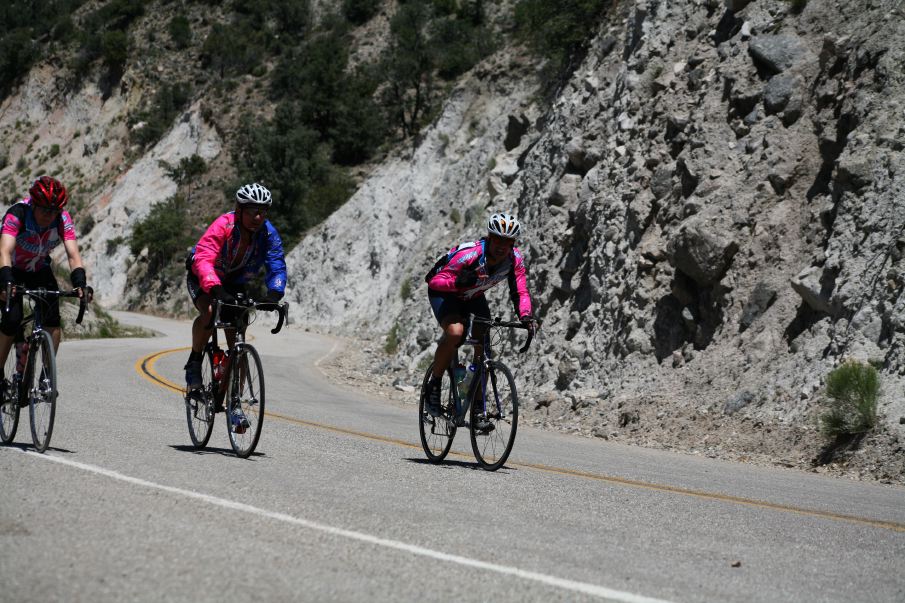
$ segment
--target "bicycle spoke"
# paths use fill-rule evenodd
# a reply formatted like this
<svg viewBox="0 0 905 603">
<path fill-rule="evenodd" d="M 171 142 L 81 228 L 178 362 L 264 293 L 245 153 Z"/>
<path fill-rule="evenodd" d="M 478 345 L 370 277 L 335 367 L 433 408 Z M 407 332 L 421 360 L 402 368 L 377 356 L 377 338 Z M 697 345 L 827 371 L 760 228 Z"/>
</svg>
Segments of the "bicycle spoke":
<svg viewBox="0 0 905 603">
<path fill-rule="evenodd" d="M 30 408 L 31 429 L 35 448 L 40 452 L 44 452 L 49 445 L 54 423 L 55 410 L 57 394 L 55 358 L 51 337 L 48 332 L 41 332 L 38 341 L 31 344 L 35 349 L 31 350 L 34 356 L 29 360 L 32 364 L 28 384 L 28 396 Z"/>
<path fill-rule="evenodd" d="M 482 392 L 486 399 L 485 412 L 481 412 L 482 403 L 476 403 L 477 410 L 472 413 L 471 432 L 472 449 L 480 465 L 485 469 L 494 470 L 504 465 L 511 451 L 517 430 L 518 406 L 517 395 L 514 380 L 508 368 L 495 360 L 488 371 L 489 378 Z"/>
<path fill-rule="evenodd" d="M 213 393 L 216 385 L 213 381 L 212 356 L 209 346 L 205 350 L 204 357 L 202 361 L 202 387 L 196 391 L 186 393 L 185 398 L 187 422 L 190 436 L 195 447 L 202 448 L 207 445 L 211 435 L 214 421 L 213 406 Z"/>
<path fill-rule="evenodd" d="M 12 346 L 3 369 L 3 378 L 0 382 L 0 421 L 0 442 L 9 444 L 14 438 L 17 430 L 19 418 L 19 397 L 18 386 L 21 376 L 16 374 L 16 347 Z"/>
<path fill-rule="evenodd" d="M 230 376 L 227 407 L 228 431 L 231 444 L 237 455 L 243 458 L 248 457 L 256 447 L 261 432 L 264 415 L 264 387 L 263 372 L 258 354 L 252 346 L 246 345 L 234 360 Z"/>
<path fill-rule="evenodd" d="M 432 367 L 429 367 L 425 375 L 422 385 L 418 411 L 419 419 L 419 431 L 422 447 L 429 461 L 433 463 L 441 462 L 449 452 L 456 432 L 456 425 L 452 419 L 455 415 L 455 403 L 451 387 L 452 379 L 449 371 L 444 372 L 441 382 L 441 406 L 442 414 L 438 417 L 433 417 L 427 413 L 425 406 L 428 393 L 428 385 L 432 372 Z"/>
</svg>

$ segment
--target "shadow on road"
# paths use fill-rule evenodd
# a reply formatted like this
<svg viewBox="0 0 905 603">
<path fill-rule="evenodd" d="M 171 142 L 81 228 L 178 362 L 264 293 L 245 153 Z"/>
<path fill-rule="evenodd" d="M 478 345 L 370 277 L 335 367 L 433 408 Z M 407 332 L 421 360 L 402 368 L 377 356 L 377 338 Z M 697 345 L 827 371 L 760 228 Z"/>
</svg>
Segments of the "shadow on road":
<svg viewBox="0 0 905 603">
<path fill-rule="evenodd" d="M 23 451 L 35 451 L 35 448 L 33 444 L 19 443 L 10 443 L 2 445 L 11 448 L 17 448 Z M 60 448 L 50 446 L 45 450 L 48 452 L 60 452 L 70 454 L 74 454 L 74 452 L 68 449 Z"/>
<path fill-rule="evenodd" d="M 236 457 L 236 455 L 232 449 L 207 447 L 199 449 L 191 445 L 170 445 L 171 448 L 181 452 L 188 452 L 200 455 L 209 454 L 217 454 L 227 456 Z M 253 452 L 249 458 L 260 457 L 267 456 L 263 453 L 259 452 Z"/>
<path fill-rule="evenodd" d="M 449 469 L 454 468 L 462 468 L 474 470 L 482 470 L 480 465 L 475 462 L 471 462 L 458 460 L 451 460 L 447 459 L 435 465 L 436 467 Z M 405 458 L 404 460 L 411 463 L 427 465 L 433 465 L 430 461 L 424 458 Z M 507 466 L 503 467 L 494 473 L 500 473 L 507 474 L 514 469 Z"/>
</svg>

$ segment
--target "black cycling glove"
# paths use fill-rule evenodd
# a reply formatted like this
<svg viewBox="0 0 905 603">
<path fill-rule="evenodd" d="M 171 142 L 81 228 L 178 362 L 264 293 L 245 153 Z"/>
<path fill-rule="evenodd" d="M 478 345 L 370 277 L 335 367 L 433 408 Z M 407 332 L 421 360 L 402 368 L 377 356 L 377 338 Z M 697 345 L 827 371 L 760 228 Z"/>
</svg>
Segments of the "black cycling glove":
<svg viewBox="0 0 905 603">
<path fill-rule="evenodd" d="M 227 291 L 220 285 L 211 286 L 210 293 L 211 297 L 218 300 L 224 304 L 236 304 L 236 299 L 234 295 Z"/>
<path fill-rule="evenodd" d="M 79 267 L 72 270 L 70 276 L 70 280 L 73 288 L 79 288 L 84 289 L 87 284 L 86 272 L 83 267 Z"/>
<path fill-rule="evenodd" d="M 265 296 L 264 301 L 272 303 L 277 303 L 282 299 L 283 295 L 282 293 L 273 290 L 269 290 Z"/>
<path fill-rule="evenodd" d="M 520 321 L 525 324 L 527 329 L 532 336 L 536 334 L 537 324 L 536 319 L 532 315 L 528 314 L 520 317 Z"/>
</svg>

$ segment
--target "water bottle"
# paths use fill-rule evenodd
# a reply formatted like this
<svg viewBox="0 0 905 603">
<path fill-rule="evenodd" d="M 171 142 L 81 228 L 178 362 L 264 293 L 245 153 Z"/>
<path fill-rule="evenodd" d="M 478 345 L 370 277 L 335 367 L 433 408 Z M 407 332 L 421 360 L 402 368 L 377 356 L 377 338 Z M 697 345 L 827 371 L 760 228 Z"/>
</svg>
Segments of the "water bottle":
<svg viewBox="0 0 905 603">
<path fill-rule="evenodd" d="M 467 371 L 465 365 L 459 362 L 454 369 L 454 378 L 456 387 L 460 388 L 461 392 L 461 385 L 465 378 Z"/>
<path fill-rule="evenodd" d="M 226 354 L 222 350 L 218 349 L 213 352 L 213 378 L 218 381 L 222 378 L 226 362 Z"/>
<path fill-rule="evenodd" d="M 460 382 L 460 395 L 463 400 L 466 399 L 470 385 L 474 378 L 476 369 L 475 365 L 473 363 L 469 363 L 465 373 L 464 379 Z"/>
</svg>

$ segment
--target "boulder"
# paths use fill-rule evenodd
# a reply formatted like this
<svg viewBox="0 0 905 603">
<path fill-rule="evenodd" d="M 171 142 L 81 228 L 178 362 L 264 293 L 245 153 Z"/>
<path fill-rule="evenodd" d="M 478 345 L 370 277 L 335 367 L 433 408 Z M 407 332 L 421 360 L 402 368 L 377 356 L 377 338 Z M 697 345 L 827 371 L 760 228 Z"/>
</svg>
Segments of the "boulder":
<svg viewBox="0 0 905 603">
<path fill-rule="evenodd" d="M 782 112 L 785 108 L 793 94 L 801 85 L 800 79 L 796 76 L 788 74 L 779 74 L 772 77 L 767 84 L 763 94 L 764 104 L 767 114 L 774 114 Z"/>
<path fill-rule="evenodd" d="M 718 282 L 723 277 L 739 247 L 735 240 L 715 230 L 711 223 L 704 220 L 692 218 L 683 224 L 667 244 L 667 254 L 670 264 L 702 286 L 709 286 Z"/>
<path fill-rule="evenodd" d="M 799 38 L 793 35 L 761 35 L 752 38 L 749 44 L 749 51 L 753 58 L 756 65 L 769 73 L 778 74 L 788 69 L 797 62 L 807 53 L 807 49 Z"/>
</svg>

